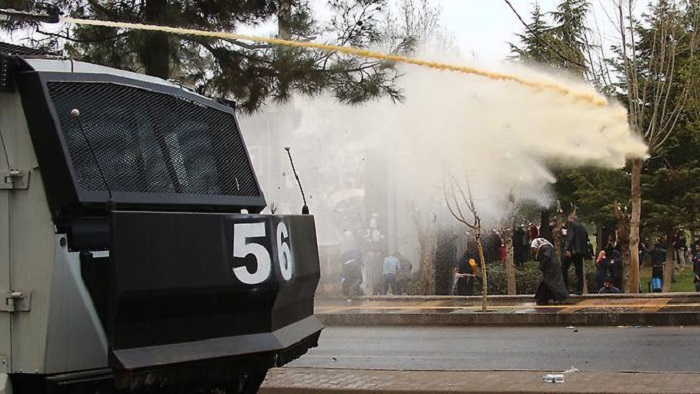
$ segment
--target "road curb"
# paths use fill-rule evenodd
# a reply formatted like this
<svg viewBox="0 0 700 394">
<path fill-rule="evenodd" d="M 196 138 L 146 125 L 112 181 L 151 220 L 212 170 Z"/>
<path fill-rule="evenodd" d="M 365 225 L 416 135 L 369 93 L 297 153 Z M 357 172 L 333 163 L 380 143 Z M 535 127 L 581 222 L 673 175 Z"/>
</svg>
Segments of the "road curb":
<svg viewBox="0 0 700 394">
<path fill-rule="evenodd" d="M 316 300 L 316 316 L 327 326 L 377 326 L 381 325 L 412 326 L 420 325 L 433 326 L 439 325 L 456 326 L 614 326 L 700 326 L 700 293 L 598 294 L 571 296 L 565 305 L 536 306 L 531 295 L 501 296 L 489 296 L 487 308 L 492 310 L 481 312 L 482 296 L 374 296 L 358 297 L 349 304 L 342 298 L 320 298 Z"/>
<path fill-rule="evenodd" d="M 695 326 L 700 325 L 700 312 L 685 312 L 633 313 L 606 312 L 600 313 L 593 312 L 581 313 L 504 313 L 474 312 L 472 313 L 333 313 L 316 315 L 323 324 L 329 326 L 383 326 L 387 325 L 406 326 L 538 326 L 635 326 Z"/>
</svg>

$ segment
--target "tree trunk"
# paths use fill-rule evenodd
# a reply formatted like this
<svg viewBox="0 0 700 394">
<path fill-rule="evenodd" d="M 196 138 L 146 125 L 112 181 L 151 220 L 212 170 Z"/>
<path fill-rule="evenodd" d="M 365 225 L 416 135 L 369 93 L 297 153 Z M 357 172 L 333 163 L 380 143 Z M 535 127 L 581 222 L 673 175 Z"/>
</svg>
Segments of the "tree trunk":
<svg viewBox="0 0 700 394">
<path fill-rule="evenodd" d="M 617 219 L 617 223 L 616 227 L 617 233 L 616 239 L 622 253 L 623 273 L 622 281 L 623 285 L 623 288 L 627 293 L 632 284 L 630 280 L 631 269 L 630 240 L 630 217 L 627 213 L 626 209 L 623 211 L 619 204 L 615 204 L 615 214 Z"/>
<path fill-rule="evenodd" d="M 555 225 L 552 229 L 552 240 L 555 252 L 558 259 L 561 259 L 562 254 L 561 241 L 561 237 L 562 237 L 561 233 L 563 224 L 563 220 L 561 216 L 562 215 L 558 215 Z"/>
<path fill-rule="evenodd" d="M 550 212 L 547 210 L 542 210 L 540 214 L 540 232 L 539 230 L 540 237 L 544 238 L 553 243 L 552 232 L 552 228 L 550 222 Z"/>
<path fill-rule="evenodd" d="M 146 74 L 164 79 L 168 79 L 170 74 L 170 52 L 169 37 L 168 33 L 160 32 L 140 32 L 143 38 L 138 50 L 139 59 L 143 66 Z M 150 24 L 164 24 L 166 17 L 167 0 L 147 0 L 145 4 L 145 23 Z"/>
<path fill-rule="evenodd" d="M 483 251 L 483 247 L 481 241 L 480 229 L 477 229 L 476 234 L 476 238 L 481 266 L 482 290 L 482 312 L 486 312 L 488 304 L 487 281 L 487 274 L 485 258 Z"/>
<path fill-rule="evenodd" d="M 416 227 L 420 249 L 419 282 L 419 293 L 423 295 L 431 295 L 435 294 L 435 260 L 437 245 L 437 228 L 429 218 L 423 217 L 420 212 L 413 207 L 413 203 L 409 203 L 410 207 L 411 216 Z"/>
<path fill-rule="evenodd" d="M 424 231 L 419 236 L 419 242 L 421 250 L 421 256 L 419 272 L 419 292 L 423 295 L 431 295 L 435 294 L 435 255 L 437 243 L 437 238 L 435 233 L 431 231 Z"/>
<path fill-rule="evenodd" d="M 629 269 L 629 279 L 625 284 L 625 292 L 630 293 L 639 293 L 639 255 L 638 251 L 639 243 L 639 233 L 641 213 L 641 172 L 643 164 L 643 159 L 633 159 L 632 164 L 631 189 L 632 205 L 632 211 L 630 221 L 629 252 L 630 256 Z"/>
<path fill-rule="evenodd" d="M 507 295 L 516 295 L 517 293 L 514 261 L 513 250 L 513 244 L 512 240 L 513 232 L 512 227 L 509 229 L 503 229 L 501 232 L 503 238 L 505 253 L 505 267 L 507 282 Z"/>
</svg>

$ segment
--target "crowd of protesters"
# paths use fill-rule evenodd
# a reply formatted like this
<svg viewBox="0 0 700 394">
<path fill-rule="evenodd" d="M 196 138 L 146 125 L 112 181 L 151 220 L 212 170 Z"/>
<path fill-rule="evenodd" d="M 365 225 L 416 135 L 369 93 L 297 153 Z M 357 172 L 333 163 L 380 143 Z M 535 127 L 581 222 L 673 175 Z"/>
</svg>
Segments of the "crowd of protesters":
<svg viewBox="0 0 700 394">
<path fill-rule="evenodd" d="M 539 228 L 532 223 L 514 228 L 512 233 L 513 259 L 516 266 L 523 266 L 526 261 L 535 260 L 542 274 L 541 281 L 536 291 L 537 303 L 564 302 L 570 294 L 584 294 L 584 261 L 593 261 L 595 268 L 594 292 L 602 294 L 621 293 L 623 288 L 623 255 L 620 246 L 613 235 L 608 236 L 606 242 L 596 253 L 585 227 L 580 223 L 575 215 L 570 215 L 567 221 L 559 230 L 559 237 L 554 237 L 552 231 L 557 229 L 556 222 L 549 223 L 547 229 Z M 459 295 L 474 295 L 474 278 L 478 277 L 477 268 L 479 260 L 475 247 L 468 247 L 458 260 L 454 268 L 455 278 L 453 293 Z M 649 291 L 661 291 L 664 279 L 663 272 L 667 257 L 664 240 L 659 239 L 652 247 L 648 241 L 640 244 L 640 263 L 650 260 L 652 268 Z M 693 254 L 687 252 L 686 237 L 680 230 L 671 245 L 675 248 L 673 261 L 680 266 L 692 261 L 695 286 L 696 291 L 700 291 L 700 241 L 695 242 Z M 504 247 L 502 237 L 494 231 L 489 242 L 483 242 L 486 262 L 504 261 Z M 553 242 L 555 238 L 559 239 L 561 253 L 557 254 Z M 569 284 L 569 274 L 573 267 L 574 282 Z M 487 258 L 496 254 L 498 258 Z"/>
<path fill-rule="evenodd" d="M 595 293 L 620 293 L 623 286 L 623 255 L 620 247 L 613 235 L 608 236 L 606 242 L 596 253 L 590 241 L 588 232 L 575 215 L 569 215 L 567 222 L 558 228 L 555 221 L 539 227 L 532 222 L 514 228 L 512 234 L 513 262 L 520 267 L 527 261 L 535 260 L 542 275 L 534 296 L 539 304 L 566 302 L 570 294 L 584 294 L 584 261 L 593 261 L 595 269 Z M 641 242 L 639 248 L 640 267 L 643 261 L 651 262 L 651 279 L 648 285 L 650 291 L 661 291 L 664 278 L 664 268 L 667 258 L 666 244 L 673 248 L 674 260 L 680 267 L 692 263 L 695 290 L 700 292 L 700 241 L 696 241 L 689 250 L 684 232 L 678 231 L 671 243 L 658 239 L 653 245 L 647 240 Z M 409 260 L 397 251 L 383 259 L 379 259 L 382 274 L 373 293 L 383 295 L 391 294 L 396 295 L 411 294 L 413 266 Z M 475 284 L 479 275 L 480 259 L 476 241 L 472 239 L 467 242 L 467 247 L 455 263 L 453 270 L 452 295 L 475 295 Z M 354 297 L 363 295 L 362 286 L 364 265 L 361 251 L 354 249 L 342 253 L 341 281 L 343 294 L 347 296 L 350 303 Z M 505 262 L 506 249 L 503 237 L 498 231 L 493 230 L 481 237 L 485 262 Z M 573 267 L 574 282 L 569 284 L 569 274 Z M 555 239 L 559 240 L 559 254 L 553 243 Z M 553 236 L 558 231 L 558 237 Z"/>
</svg>

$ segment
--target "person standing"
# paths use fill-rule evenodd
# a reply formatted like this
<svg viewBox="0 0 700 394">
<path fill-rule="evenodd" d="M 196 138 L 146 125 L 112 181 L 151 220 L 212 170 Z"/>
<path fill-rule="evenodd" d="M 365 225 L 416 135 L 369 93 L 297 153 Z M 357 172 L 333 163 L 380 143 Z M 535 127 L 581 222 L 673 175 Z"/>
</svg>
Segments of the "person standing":
<svg viewBox="0 0 700 394">
<path fill-rule="evenodd" d="M 700 292 L 700 244 L 695 244 L 695 253 L 692 258 L 693 265 L 694 279 L 695 288 L 697 292 Z"/>
<path fill-rule="evenodd" d="M 550 300 L 559 301 L 563 301 L 567 299 L 569 294 L 562 277 L 561 263 L 560 263 L 553 246 L 550 242 L 543 238 L 537 238 L 531 242 L 532 252 L 539 263 L 539 268 L 543 275 L 542 280 L 538 286 L 535 296 L 538 305 L 544 305 L 548 304 Z"/>
<path fill-rule="evenodd" d="M 571 214 L 568 218 L 567 232 L 566 253 L 568 257 L 570 257 L 575 269 L 575 290 L 577 295 L 581 295 L 583 292 L 583 261 L 587 253 L 588 234 L 584 226 L 579 223 L 575 215 Z"/>
<path fill-rule="evenodd" d="M 652 269 L 651 292 L 661 292 L 663 284 L 664 278 L 664 266 L 666 262 L 666 251 L 663 247 L 661 239 L 658 239 L 651 253 L 652 265 Z"/>
<path fill-rule="evenodd" d="M 539 237 L 539 231 L 537 227 L 534 222 L 530 222 L 529 224 L 528 231 L 529 239 L 532 240 L 533 240 Z"/>
<path fill-rule="evenodd" d="M 604 284 L 604 280 L 607 278 L 608 272 L 608 261 L 606 255 L 606 250 L 601 250 L 598 255 L 595 261 L 596 269 L 596 285 L 598 289 L 602 288 Z"/>
<path fill-rule="evenodd" d="M 381 295 L 387 295 L 390 287 L 391 287 L 392 294 L 397 295 L 397 287 L 396 280 L 399 266 L 400 262 L 396 254 L 386 257 L 383 261 L 382 283 L 381 290 Z"/>
<path fill-rule="evenodd" d="M 676 236 L 674 244 L 676 260 L 678 265 L 684 268 L 686 264 L 685 255 L 687 247 L 687 243 L 683 229 L 678 229 L 676 232 Z"/>
<path fill-rule="evenodd" d="M 565 286 L 570 293 L 574 293 L 570 290 L 571 288 L 569 282 L 569 272 L 572 260 L 570 255 L 567 251 L 566 244 L 567 246 L 567 229 L 568 223 L 562 226 L 560 235 L 559 239 L 560 243 L 560 255 L 558 256 L 560 260 L 562 269 L 562 275 Z"/>
<path fill-rule="evenodd" d="M 609 276 L 613 282 L 614 286 L 618 288 L 622 288 L 623 270 L 623 265 L 622 256 L 621 252 L 617 249 L 613 249 L 611 256 L 608 256 L 608 272 Z"/>
<path fill-rule="evenodd" d="M 409 259 L 404 256 L 399 252 L 394 255 L 399 259 L 399 263 L 396 280 L 397 288 L 396 294 L 401 295 L 406 294 L 410 294 L 410 288 L 412 268 L 412 264 Z"/>
<path fill-rule="evenodd" d="M 525 237 L 525 233 L 524 226 L 522 225 L 515 228 L 512 236 L 513 252 L 514 264 L 517 266 L 521 266 L 525 264 L 527 252 L 527 248 L 523 242 Z"/>
</svg>

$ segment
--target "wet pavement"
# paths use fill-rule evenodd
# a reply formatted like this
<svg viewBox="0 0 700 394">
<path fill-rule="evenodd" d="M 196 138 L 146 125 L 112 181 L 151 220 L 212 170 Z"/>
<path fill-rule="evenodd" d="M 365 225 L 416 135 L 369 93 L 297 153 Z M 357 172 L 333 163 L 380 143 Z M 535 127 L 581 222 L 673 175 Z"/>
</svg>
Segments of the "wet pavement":
<svg viewBox="0 0 700 394">
<path fill-rule="evenodd" d="M 432 297 L 408 296 L 362 297 L 349 303 L 343 298 L 316 299 L 315 313 L 326 326 L 493 326 L 501 327 L 544 326 L 568 328 L 572 326 L 642 327 L 653 326 L 700 326 L 700 293 L 630 294 L 573 296 L 565 305 L 537 306 L 531 296 L 490 296 L 484 312 L 481 297 L 436 296 Z M 697 365 L 696 372 L 635 372 L 536 370 L 521 371 L 498 368 L 494 370 L 470 370 L 469 365 L 462 370 L 411 370 L 405 366 L 400 369 L 342 368 L 330 368 L 326 366 L 300 367 L 291 366 L 271 370 L 260 391 L 264 394 L 337 393 L 523 393 L 700 393 L 700 352 L 692 365 Z M 547 383 L 542 378 L 551 373 L 564 375 L 563 383 Z M 625 350 L 608 347 L 611 357 L 623 357 Z M 669 352 L 662 345 L 647 356 Z M 599 355 L 598 346 L 590 345 L 590 354 Z"/>
</svg>

